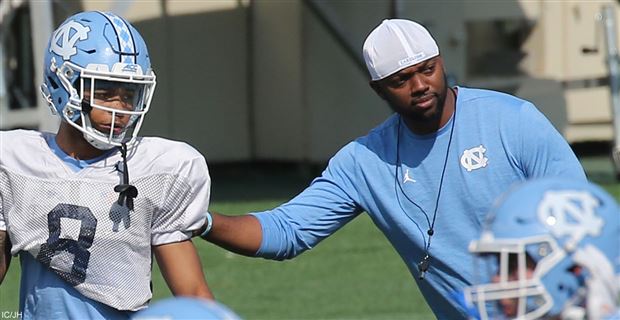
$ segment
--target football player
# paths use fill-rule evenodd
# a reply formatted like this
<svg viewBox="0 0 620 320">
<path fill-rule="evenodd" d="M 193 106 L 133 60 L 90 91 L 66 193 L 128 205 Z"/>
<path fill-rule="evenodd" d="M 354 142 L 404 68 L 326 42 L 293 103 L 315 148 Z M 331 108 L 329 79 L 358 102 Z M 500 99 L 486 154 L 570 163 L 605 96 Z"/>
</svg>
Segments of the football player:
<svg viewBox="0 0 620 320">
<path fill-rule="evenodd" d="M 125 318 L 146 306 L 152 295 L 150 284 L 153 253 L 172 293 L 178 295 L 213 298 L 204 278 L 198 255 L 190 239 L 192 232 L 204 223 L 210 195 L 210 179 L 204 157 L 187 144 L 159 138 L 137 136 L 150 104 L 156 81 L 145 42 L 136 29 L 120 16 L 106 12 L 82 12 L 69 17 L 53 32 L 45 53 L 42 93 L 51 108 L 62 120 L 57 134 L 23 130 L 0 132 L 0 279 L 4 278 L 12 255 L 19 255 L 21 264 L 20 310 L 24 319 L 33 318 Z"/>
<path fill-rule="evenodd" d="M 470 243 L 470 251 L 478 256 L 478 269 L 487 271 L 480 275 L 481 284 L 465 288 L 462 302 L 469 306 L 472 318 L 485 319 L 519 318 L 524 319 L 620 319 L 619 307 L 620 287 L 620 210 L 614 199 L 599 187 L 589 183 L 559 179 L 540 179 L 522 184 L 507 194 L 492 211 L 489 217 L 489 224 L 479 239 Z"/>
</svg>

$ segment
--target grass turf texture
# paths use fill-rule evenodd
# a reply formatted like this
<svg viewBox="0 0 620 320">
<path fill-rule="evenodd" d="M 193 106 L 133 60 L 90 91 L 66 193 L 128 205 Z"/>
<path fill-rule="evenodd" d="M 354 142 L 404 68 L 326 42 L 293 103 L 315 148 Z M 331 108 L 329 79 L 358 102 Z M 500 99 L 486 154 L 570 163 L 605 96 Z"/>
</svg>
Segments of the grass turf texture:
<svg viewBox="0 0 620 320">
<path fill-rule="evenodd" d="M 335 234 L 321 243 L 316 249 L 308 252 L 293 260 L 281 262 L 245 257 L 233 254 L 198 239 L 194 240 L 200 254 L 207 279 L 218 300 L 226 304 L 244 318 L 251 319 L 429 319 L 433 316 L 400 258 L 367 216 L 363 214 Z M 222 169 L 226 174 L 215 174 L 218 168 L 213 168 L 213 197 L 212 210 L 234 214 L 271 208 L 287 200 L 305 187 L 309 180 L 294 172 L 261 174 L 249 168 Z M 19 260 L 14 257 L 9 271 L 0 288 L 0 311 L 17 311 L 19 296 Z M 620 200 L 620 185 L 614 181 L 608 160 L 594 159 L 582 159 L 590 178 L 599 183 L 616 198 Z M 155 264 L 153 272 L 154 301 L 171 295 Z"/>
</svg>

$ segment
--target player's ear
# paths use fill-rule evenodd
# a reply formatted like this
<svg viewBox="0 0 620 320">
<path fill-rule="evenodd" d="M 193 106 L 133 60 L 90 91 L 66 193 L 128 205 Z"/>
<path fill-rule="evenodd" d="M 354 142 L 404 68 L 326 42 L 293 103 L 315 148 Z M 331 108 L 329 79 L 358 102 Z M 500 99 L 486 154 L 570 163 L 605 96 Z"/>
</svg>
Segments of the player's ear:
<svg viewBox="0 0 620 320">
<path fill-rule="evenodd" d="M 386 97 L 383 91 L 383 90 L 382 86 L 377 82 L 379 81 L 369 81 L 369 84 L 372 89 L 376 92 L 378 96 L 384 100 L 386 100 Z"/>
</svg>

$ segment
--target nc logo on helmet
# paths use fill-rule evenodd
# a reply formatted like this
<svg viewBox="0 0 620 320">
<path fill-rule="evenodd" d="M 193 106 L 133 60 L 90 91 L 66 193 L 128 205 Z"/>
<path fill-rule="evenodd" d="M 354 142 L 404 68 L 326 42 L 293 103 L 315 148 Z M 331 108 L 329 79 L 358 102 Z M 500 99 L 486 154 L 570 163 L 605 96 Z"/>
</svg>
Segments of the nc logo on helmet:
<svg viewBox="0 0 620 320">
<path fill-rule="evenodd" d="M 538 217 L 542 224 L 546 226 L 556 238 L 560 238 L 569 237 L 564 248 L 571 252 L 586 235 L 599 236 L 604 223 L 602 218 L 598 216 L 595 210 L 600 204 L 598 200 L 588 192 L 567 190 L 565 191 L 550 191 L 546 192 L 538 207 Z"/>
<path fill-rule="evenodd" d="M 78 40 L 86 40 L 88 37 L 88 33 L 91 29 L 87 26 L 84 26 L 76 21 L 72 20 L 61 26 L 53 35 L 50 47 L 50 51 L 58 55 L 62 56 L 64 60 L 68 60 L 77 53 L 75 45 Z"/>
</svg>

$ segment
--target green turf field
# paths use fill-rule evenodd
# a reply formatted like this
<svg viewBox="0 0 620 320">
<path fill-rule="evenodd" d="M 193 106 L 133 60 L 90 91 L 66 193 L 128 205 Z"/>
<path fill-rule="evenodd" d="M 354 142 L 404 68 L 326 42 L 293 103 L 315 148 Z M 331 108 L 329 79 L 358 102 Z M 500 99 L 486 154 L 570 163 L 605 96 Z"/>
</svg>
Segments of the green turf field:
<svg viewBox="0 0 620 320">
<path fill-rule="evenodd" d="M 195 240 L 201 256 L 206 276 L 211 288 L 218 298 L 246 319 L 429 319 L 433 317 L 400 258 L 366 215 L 362 215 L 337 233 L 320 244 L 317 249 L 306 253 L 292 261 L 280 262 L 244 257 L 230 253 L 200 240 Z M 273 207 L 293 196 L 307 184 L 309 175 L 304 175 L 295 170 L 271 170 L 268 174 L 258 173 L 252 168 L 229 168 L 220 169 L 226 174 L 215 174 L 216 168 L 212 168 L 213 182 L 213 210 L 233 214 Z M 604 157 L 582 159 L 590 178 L 601 184 L 619 200 L 620 186 L 614 181 L 610 162 Z M 0 311 L 17 311 L 19 282 L 19 261 L 14 259 L 9 272 L 0 288 Z M 153 274 L 154 300 L 160 299 L 171 295 L 155 266 Z"/>
</svg>

